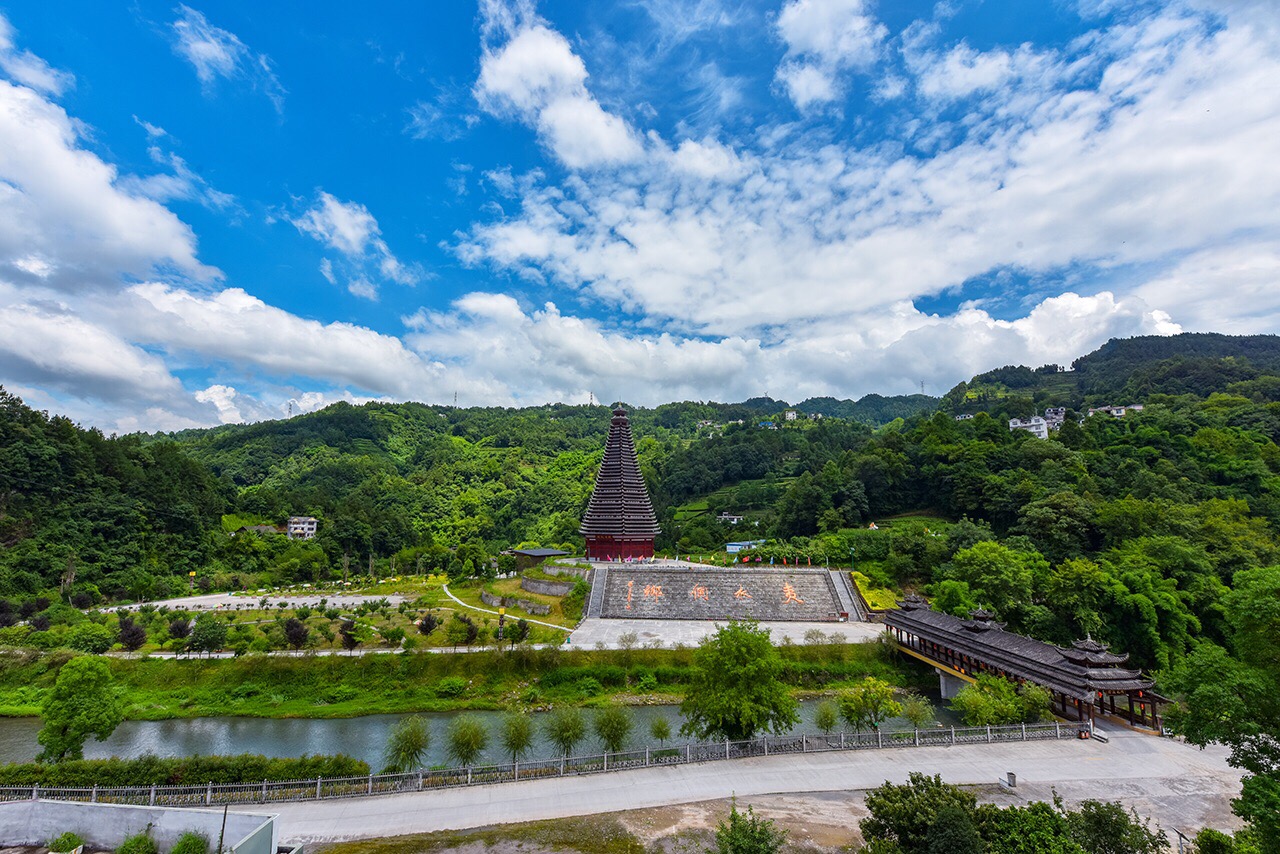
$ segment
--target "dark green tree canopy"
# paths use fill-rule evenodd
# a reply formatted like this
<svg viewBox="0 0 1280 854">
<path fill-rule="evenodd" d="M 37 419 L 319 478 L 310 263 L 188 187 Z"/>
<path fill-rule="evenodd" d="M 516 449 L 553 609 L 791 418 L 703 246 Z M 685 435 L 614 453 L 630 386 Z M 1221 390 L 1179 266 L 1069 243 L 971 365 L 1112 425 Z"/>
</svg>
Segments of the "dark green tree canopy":
<svg viewBox="0 0 1280 854">
<path fill-rule="evenodd" d="M 751 622 L 733 622 L 722 626 L 713 634 L 703 639 L 694 655 L 694 674 L 680 710 L 685 720 L 680 732 L 702 738 L 747 739 L 762 731 L 784 733 L 799 721 L 795 700 L 781 680 L 782 660 L 770 640 L 768 631 Z"/>
</svg>

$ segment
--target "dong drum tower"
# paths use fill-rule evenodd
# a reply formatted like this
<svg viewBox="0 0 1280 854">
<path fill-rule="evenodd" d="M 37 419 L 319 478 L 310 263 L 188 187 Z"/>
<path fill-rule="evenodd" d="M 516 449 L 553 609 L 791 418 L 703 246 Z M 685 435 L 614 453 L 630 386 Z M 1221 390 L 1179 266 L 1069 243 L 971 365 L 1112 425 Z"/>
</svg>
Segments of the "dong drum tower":
<svg viewBox="0 0 1280 854">
<path fill-rule="evenodd" d="M 635 447 L 626 410 L 617 408 L 613 413 L 604 456 L 586 512 L 579 530 L 585 537 L 588 559 L 615 560 L 653 557 L 654 541 L 660 530 L 652 504 L 638 466 Z"/>
</svg>

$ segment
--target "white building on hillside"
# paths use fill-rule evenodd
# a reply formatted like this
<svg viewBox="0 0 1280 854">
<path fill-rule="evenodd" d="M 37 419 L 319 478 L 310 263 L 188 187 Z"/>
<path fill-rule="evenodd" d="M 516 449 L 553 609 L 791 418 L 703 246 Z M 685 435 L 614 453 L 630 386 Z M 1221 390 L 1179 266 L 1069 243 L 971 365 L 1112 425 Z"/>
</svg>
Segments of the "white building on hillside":
<svg viewBox="0 0 1280 854">
<path fill-rule="evenodd" d="M 315 517 L 303 516 L 293 516 L 288 519 L 287 530 L 287 536 L 292 539 L 310 539 L 315 537 L 318 525 L 318 521 Z"/>
<path fill-rule="evenodd" d="M 1048 439 L 1048 434 L 1049 426 L 1045 419 L 1039 416 L 1033 416 L 1026 420 L 1014 418 L 1009 420 L 1009 431 L 1019 430 L 1023 430 L 1030 433 L 1040 439 Z"/>
</svg>

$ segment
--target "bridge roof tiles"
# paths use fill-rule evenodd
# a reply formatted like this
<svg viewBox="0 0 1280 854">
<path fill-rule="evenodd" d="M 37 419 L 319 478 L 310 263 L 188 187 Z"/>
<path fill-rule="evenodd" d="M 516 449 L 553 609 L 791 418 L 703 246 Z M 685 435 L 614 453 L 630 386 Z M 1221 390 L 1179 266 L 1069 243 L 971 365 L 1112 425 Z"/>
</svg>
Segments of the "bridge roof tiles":
<svg viewBox="0 0 1280 854">
<path fill-rule="evenodd" d="M 923 600 L 911 599 L 901 602 L 902 608 L 885 613 L 885 624 L 897 628 L 1003 671 L 1009 675 L 1036 683 L 1068 697 L 1083 700 L 1093 698 L 1098 691 L 1109 694 L 1148 690 L 1155 684 L 1138 670 L 1111 666 L 1128 657 L 1107 653 L 1103 644 L 1101 649 L 1090 649 L 1089 666 L 1074 661 L 1057 646 L 1003 630 L 1002 625 L 988 620 L 966 620 L 932 610 Z M 1079 654 L 1078 646 L 1067 652 Z"/>
</svg>

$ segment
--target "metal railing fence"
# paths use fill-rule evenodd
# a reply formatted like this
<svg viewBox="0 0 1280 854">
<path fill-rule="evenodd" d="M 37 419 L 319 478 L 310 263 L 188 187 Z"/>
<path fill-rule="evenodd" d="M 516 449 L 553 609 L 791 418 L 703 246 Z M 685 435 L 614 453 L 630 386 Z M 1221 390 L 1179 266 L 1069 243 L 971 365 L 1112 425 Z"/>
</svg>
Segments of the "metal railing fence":
<svg viewBox="0 0 1280 854">
<path fill-rule="evenodd" d="M 1056 722 L 994 727 L 947 727 L 924 730 L 875 730 L 852 733 L 764 736 L 749 740 L 697 743 L 559 758 L 529 760 L 481 766 L 427 769 L 412 772 L 335 778 L 250 783 L 116 787 L 0 786 L 0 802 L 43 799 L 118 804 L 172 806 L 208 806 L 226 804 L 251 804 L 358 797 L 527 780 L 556 776 L 591 774 L 632 769 L 789 754 L 1056 739 L 1077 737 L 1078 728 Z"/>
</svg>

